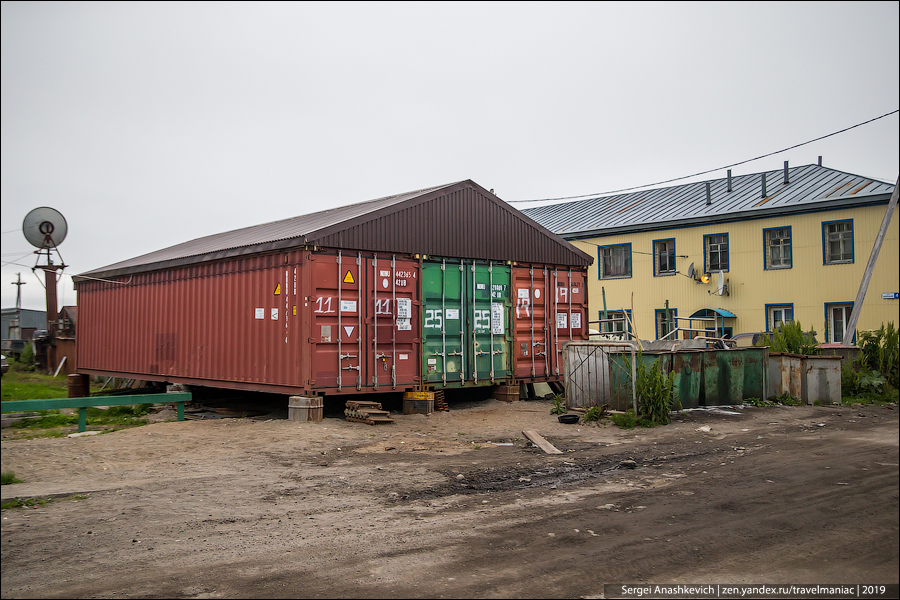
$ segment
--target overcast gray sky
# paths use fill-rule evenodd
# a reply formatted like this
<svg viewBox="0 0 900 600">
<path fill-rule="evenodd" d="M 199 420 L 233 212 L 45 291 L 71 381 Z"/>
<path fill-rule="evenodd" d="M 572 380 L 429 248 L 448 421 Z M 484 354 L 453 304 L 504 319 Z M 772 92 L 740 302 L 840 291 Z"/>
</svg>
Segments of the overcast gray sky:
<svg viewBox="0 0 900 600">
<path fill-rule="evenodd" d="M 16 273 L 23 273 L 23 308 L 44 309 L 44 291 L 31 271 L 36 258 L 21 232 L 22 220 L 31 209 L 50 205 L 66 216 L 69 232 L 60 249 L 68 268 L 59 289 L 60 305 L 76 303 L 70 276 L 205 235 L 469 178 L 508 201 L 578 195 L 643 185 L 731 164 L 814 139 L 900 108 L 898 2 L 654 3 L 376 3 L 2 2 L 2 307 L 15 306 Z M 900 167 L 897 113 L 843 134 L 733 169 L 735 175 L 815 162 L 822 154 L 825 166 L 894 183 Z M 694 180 L 723 177 L 724 170 Z"/>
</svg>

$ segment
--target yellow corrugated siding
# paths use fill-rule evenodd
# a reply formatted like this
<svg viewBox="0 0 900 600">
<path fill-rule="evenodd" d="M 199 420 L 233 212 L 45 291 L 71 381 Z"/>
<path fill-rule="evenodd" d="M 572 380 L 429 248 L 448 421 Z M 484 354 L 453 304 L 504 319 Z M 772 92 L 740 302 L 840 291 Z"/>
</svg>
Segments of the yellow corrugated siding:
<svg viewBox="0 0 900 600">
<path fill-rule="evenodd" d="M 636 333 L 643 339 L 655 339 L 655 310 L 665 308 L 666 299 L 682 318 L 704 308 L 722 308 L 738 316 L 733 320 L 734 334 L 761 331 L 766 327 L 766 304 L 793 304 L 794 316 L 807 329 L 816 329 L 820 341 L 825 341 L 825 303 L 854 302 L 877 234 L 886 210 L 886 205 L 753 220 L 742 222 L 602 237 L 573 243 L 596 258 L 589 277 L 591 320 L 596 320 L 603 307 L 602 290 L 609 310 L 632 309 Z M 895 211 L 882 246 L 858 323 L 858 330 L 874 329 L 889 321 L 900 324 L 900 301 L 882 299 L 882 293 L 900 291 L 900 237 L 898 233 L 898 217 Z M 653 240 L 676 239 L 676 269 L 686 274 L 690 262 L 701 272 L 704 264 L 703 235 L 729 233 L 729 269 L 725 274 L 730 295 L 720 296 L 713 293 L 717 277 L 713 275 L 709 284 L 697 284 L 683 275 L 653 277 Z M 823 265 L 822 222 L 853 219 L 854 259 L 853 264 Z M 791 269 L 764 270 L 764 229 L 791 226 L 793 264 Z M 598 246 L 632 243 L 632 278 L 598 280 L 600 260 Z"/>
</svg>

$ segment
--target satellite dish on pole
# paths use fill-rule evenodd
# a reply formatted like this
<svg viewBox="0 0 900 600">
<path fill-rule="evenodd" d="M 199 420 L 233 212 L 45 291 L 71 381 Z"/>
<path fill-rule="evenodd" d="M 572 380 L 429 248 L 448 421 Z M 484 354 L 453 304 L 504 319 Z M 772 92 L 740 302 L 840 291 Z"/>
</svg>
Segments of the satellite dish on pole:
<svg viewBox="0 0 900 600">
<path fill-rule="evenodd" d="M 724 294 L 725 286 L 725 280 L 723 271 L 718 271 L 717 295 L 721 296 Z"/>
<path fill-rule="evenodd" d="M 67 222 L 61 213 L 51 207 L 41 207 L 32 210 L 26 216 L 23 222 L 23 233 L 29 243 L 41 250 L 48 250 L 57 247 L 65 239 L 67 232 Z"/>
<path fill-rule="evenodd" d="M 691 278 L 694 278 L 695 274 L 694 265 L 693 261 L 689 266 L 688 269 L 687 276 Z"/>
</svg>

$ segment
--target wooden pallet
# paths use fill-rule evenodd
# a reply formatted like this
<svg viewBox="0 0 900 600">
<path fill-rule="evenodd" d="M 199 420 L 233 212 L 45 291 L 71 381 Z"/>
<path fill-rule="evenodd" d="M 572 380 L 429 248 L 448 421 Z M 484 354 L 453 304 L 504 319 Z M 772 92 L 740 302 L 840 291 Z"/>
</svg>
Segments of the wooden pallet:
<svg viewBox="0 0 900 600">
<path fill-rule="evenodd" d="M 388 411 L 381 410 L 381 404 L 377 402 L 365 401 L 356 401 L 352 400 L 345 403 L 345 419 L 352 422 L 359 422 L 371 425 L 394 423 Z"/>
</svg>

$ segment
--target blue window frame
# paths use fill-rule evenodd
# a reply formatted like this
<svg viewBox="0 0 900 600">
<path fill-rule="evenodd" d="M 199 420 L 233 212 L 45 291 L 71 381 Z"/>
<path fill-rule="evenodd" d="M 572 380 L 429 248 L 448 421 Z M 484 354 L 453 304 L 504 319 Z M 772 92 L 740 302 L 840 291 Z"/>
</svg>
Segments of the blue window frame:
<svg viewBox="0 0 900 600">
<path fill-rule="evenodd" d="M 655 277 L 662 276 L 667 276 L 676 274 L 675 238 L 652 240 L 653 264 L 653 274 Z"/>
<path fill-rule="evenodd" d="M 719 337 L 725 339 L 731 339 L 733 336 L 733 327 L 728 327 L 710 328 L 706 328 L 709 337 Z"/>
<path fill-rule="evenodd" d="M 826 326 L 825 337 L 826 343 L 835 343 L 848 344 L 847 335 L 846 326 L 853 308 L 855 302 L 837 302 L 833 303 L 825 303 L 825 318 Z M 856 337 L 855 330 L 851 335 L 850 344 L 855 343 Z"/>
<path fill-rule="evenodd" d="M 663 338 L 671 332 L 677 329 L 677 309 L 668 308 L 670 309 L 655 309 L 655 316 L 656 338 L 658 340 Z M 668 340 L 673 340 L 678 339 L 678 332 L 664 339 Z"/>
<path fill-rule="evenodd" d="M 718 234 L 707 234 L 703 236 L 704 246 L 704 272 L 709 273 L 720 271 L 729 271 L 729 233 L 720 233 Z"/>
<path fill-rule="evenodd" d="M 771 333 L 775 331 L 779 325 L 793 321 L 794 317 L 793 313 L 794 309 L 793 303 L 765 304 L 766 322 L 764 331 Z"/>
<path fill-rule="evenodd" d="M 599 261 L 599 279 L 630 278 L 632 275 L 632 247 L 631 243 L 626 243 L 622 244 L 602 246 L 598 247 Z"/>
<path fill-rule="evenodd" d="M 853 219 L 822 222 L 823 265 L 835 264 L 850 264 L 854 262 Z"/>
<path fill-rule="evenodd" d="M 783 227 L 767 228 L 763 229 L 764 241 L 764 269 L 768 270 L 777 269 L 788 269 L 792 268 L 792 231 L 791 226 L 785 226 Z"/>
</svg>

